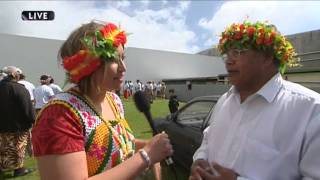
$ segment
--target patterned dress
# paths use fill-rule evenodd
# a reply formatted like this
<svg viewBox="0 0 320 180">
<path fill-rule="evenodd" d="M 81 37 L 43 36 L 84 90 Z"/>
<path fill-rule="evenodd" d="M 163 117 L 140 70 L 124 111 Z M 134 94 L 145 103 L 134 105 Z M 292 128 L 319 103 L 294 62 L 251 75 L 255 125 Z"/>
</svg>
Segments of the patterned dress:
<svg viewBox="0 0 320 180">
<path fill-rule="evenodd" d="M 129 157 L 132 156 L 135 151 L 134 137 L 129 126 L 124 118 L 123 107 L 120 99 L 115 93 L 108 92 L 105 100 L 109 103 L 116 118 L 108 120 L 103 119 L 101 115 L 94 109 L 88 98 L 84 98 L 74 91 L 69 91 L 69 92 L 57 94 L 55 98 L 48 103 L 45 108 L 41 111 L 33 131 L 33 144 L 36 157 L 48 154 L 59 154 L 78 151 L 85 150 L 86 154 L 89 177 L 116 166 Z M 43 145 L 49 141 L 45 138 L 41 140 L 40 135 L 47 132 L 40 128 L 47 125 L 40 122 L 43 120 L 49 122 L 46 124 L 51 124 L 54 119 L 45 115 L 57 115 L 48 112 L 48 108 L 58 106 L 69 111 L 65 119 L 71 119 L 74 121 L 60 126 L 69 128 L 73 132 L 80 132 L 81 129 L 83 141 L 79 140 L 77 142 L 83 142 L 83 147 L 75 146 L 69 144 L 70 140 L 65 143 L 59 140 L 58 143 L 66 148 L 61 147 L 53 148 L 55 150 L 50 150 L 51 147 L 46 146 L 42 151 Z M 79 139 L 78 134 L 70 133 L 69 132 L 63 134 L 73 134 L 71 136 Z M 56 131 L 60 131 L 61 127 L 57 127 L 54 125 L 51 129 L 59 129 Z M 56 118 L 58 122 L 61 118 Z M 51 138 L 52 135 L 48 136 L 45 136 Z M 46 142 L 42 141 L 46 139 Z"/>
</svg>

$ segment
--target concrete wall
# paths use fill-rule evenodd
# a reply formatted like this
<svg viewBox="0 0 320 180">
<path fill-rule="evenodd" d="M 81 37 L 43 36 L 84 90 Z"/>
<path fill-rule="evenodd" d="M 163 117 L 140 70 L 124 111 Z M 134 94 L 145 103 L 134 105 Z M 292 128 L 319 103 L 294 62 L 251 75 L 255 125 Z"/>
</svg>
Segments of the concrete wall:
<svg viewBox="0 0 320 180">
<path fill-rule="evenodd" d="M 195 97 L 207 95 L 221 95 L 227 91 L 230 87 L 230 86 L 231 85 L 222 83 L 202 82 L 193 81 L 192 84 L 192 89 L 188 90 L 186 83 L 186 81 L 178 81 L 180 82 L 174 81 L 176 82 L 165 81 L 167 87 L 166 92 L 167 97 L 169 97 L 169 93 L 167 92 L 171 89 L 175 89 L 175 94 L 177 95 L 179 100 L 185 102 L 190 100 Z"/>
<path fill-rule="evenodd" d="M 296 82 L 316 82 L 320 83 L 320 72 L 311 72 L 307 73 L 296 73 L 288 74 L 284 75 L 287 76 L 289 81 Z"/>
<path fill-rule="evenodd" d="M 135 81 L 139 79 L 144 82 L 149 80 L 158 81 L 162 79 L 187 78 L 192 77 L 215 76 L 226 71 L 222 62 L 219 57 L 215 57 L 209 56 L 162 51 L 146 49 L 132 48 L 126 48 L 126 62 L 127 68 L 126 79 L 129 80 Z M 0 68 L 10 65 L 15 65 L 22 69 L 27 77 L 27 79 L 37 85 L 39 84 L 39 77 L 43 74 L 49 74 L 54 77 L 57 84 L 62 85 L 65 78 L 63 69 L 58 65 L 57 58 L 58 51 L 63 41 L 59 40 L 45 39 L 12 35 L 0 34 L 0 51 L 1 57 L 0 64 Z"/>
<path fill-rule="evenodd" d="M 126 63 L 128 67 L 126 78 L 130 80 L 136 81 L 136 78 L 145 82 L 149 80 L 154 80 L 156 81 L 164 79 L 175 79 L 179 78 L 200 77 L 216 76 L 220 74 L 225 74 L 226 72 L 224 64 L 219 57 L 207 56 L 195 54 L 176 53 L 172 52 L 145 49 L 133 48 L 128 48 L 126 51 Z"/>
<path fill-rule="evenodd" d="M 296 73 L 286 74 L 288 80 L 293 82 L 298 83 L 302 85 L 319 93 L 320 93 L 320 72 L 311 72 L 307 73 Z"/>
<path fill-rule="evenodd" d="M 316 31 L 312 31 L 295 34 L 286 36 L 289 41 L 293 44 L 298 54 L 299 53 L 304 53 L 309 52 L 320 51 L 320 30 L 314 30 Z"/>
<path fill-rule="evenodd" d="M 287 72 L 291 74 L 291 73 L 308 72 L 313 72 L 315 71 L 320 72 L 320 30 L 315 30 L 317 31 L 313 31 L 296 34 L 287 36 L 287 37 L 291 43 L 292 41 L 292 43 L 296 50 L 301 61 L 301 67 L 293 68 L 289 68 Z"/>
<path fill-rule="evenodd" d="M 0 52 L 1 56 L 0 65 L 1 70 L 5 66 L 12 65 L 16 66 L 22 69 L 22 70 L 26 76 L 26 79 L 30 81 L 36 85 L 40 84 L 39 81 L 41 74 L 49 74 L 53 76 L 55 80 L 58 84 L 62 85 L 64 80 L 64 71 L 59 65 L 57 61 L 57 53 L 63 41 L 55 40 L 50 40 L 37 38 L 33 38 L 20 36 L 8 35 L 0 34 Z"/>
</svg>

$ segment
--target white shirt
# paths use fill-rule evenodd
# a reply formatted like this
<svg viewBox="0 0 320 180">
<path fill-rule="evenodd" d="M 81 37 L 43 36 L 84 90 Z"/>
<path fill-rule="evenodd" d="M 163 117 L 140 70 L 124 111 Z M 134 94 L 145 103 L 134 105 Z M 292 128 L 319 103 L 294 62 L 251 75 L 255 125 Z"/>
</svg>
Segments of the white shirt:
<svg viewBox="0 0 320 180">
<path fill-rule="evenodd" d="M 141 82 L 137 83 L 135 85 L 135 91 L 141 91 L 142 90 L 142 86 Z"/>
<path fill-rule="evenodd" d="M 61 87 L 56 84 L 52 83 L 48 85 L 50 86 L 48 87 L 51 87 L 54 93 L 55 94 L 57 94 L 63 91 L 61 90 L 63 89 L 59 88 Z"/>
<path fill-rule="evenodd" d="M 156 90 L 159 91 L 161 90 L 161 84 L 157 84 L 156 86 Z"/>
<path fill-rule="evenodd" d="M 30 95 L 30 98 L 33 102 L 34 98 L 34 92 L 33 92 L 35 88 L 35 86 L 31 83 L 25 80 L 21 80 L 19 81 L 18 82 L 18 83 L 23 84 L 28 91 Z"/>
<path fill-rule="evenodd" d="M 41 85 L 36 88 L 35 88 L 34 92 L 35 102 L 35 109 L 41 109 L 49 100 L 51 98 L 54 96 L 54 93 L 52 89 L 47 85 Z"/>
<path fill-rule="evenodd" d="M 204 132 L 204 138 L 202 144 L 195 154 L 193 159 L 205 159 L 211 162 L 216 162 L 225 167 L 232 169 L 239 174 L 238 180 L 277 180 L 320 179 L 320 95 L 315 92 L 297 84 L 283 80 L 280 74 L 277 74 L 269 81 L 256 93 L 249 97 L 241 104 L 239 95 L 234 86 L 220 98 L 211 117 L 212 126 L 207 128 Z"/>
</svg>

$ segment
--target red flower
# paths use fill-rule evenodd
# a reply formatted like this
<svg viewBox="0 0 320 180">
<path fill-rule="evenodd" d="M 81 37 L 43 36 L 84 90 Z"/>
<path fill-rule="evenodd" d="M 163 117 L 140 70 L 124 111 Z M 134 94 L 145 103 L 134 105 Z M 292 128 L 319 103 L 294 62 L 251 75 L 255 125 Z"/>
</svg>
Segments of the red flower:
<svg viewBox="0 0 320 180">
<path fill-rule="evenodd" d="M 259 31 L 259 33 L 264 34 L 265 30 L 262 28 L 260 28 Z"/>
<path fill-rule="evenodd" d="M 247 33 L 250 38 L 252 37 L 256 30 L 256 28 L 254 27 L 248 27 L 247 29 Z"/>
<path fill-rule="evenodd" d="M 122 45 L 124 45 L 126 42 L 127 41 L 125 33 L 123 31 L 119 33 L 114 37 L 114 40 L 113 45 L 117 47 L 121 44 Z"/>
<path fill-rule="evenodd" d="M 256 39 L 257 46 L 258 45 L 259 45 L 263 43 L 264 41 L 264 37 L 263 36 Z"/>
<path fill-rule="evenodd" d="M 244 24 L 241 24 L 240 27 L 240 32 L 243 32 L 245 28 Z"/>
<path fill-rule="evenodd" d="M 112 31 L 113 33 L 113 31 L 118 29 L 117 26 L 111 23 L 108 23 L 104 28 L 100 29 L 100 31 L 103 37 L 108 37 L 109 36 Z"/>
<path fill-rule="evenodd" d="M 265 45 L 269 46 L 273 43 L 272 39 L 268 38 L 270 39 L 265 39 L 264 43 Z"/>
<path fill-rule="evenodd" d="M 108 23 L 105 27 L 105 29 L 109 32 L 111 32 L 118 29 L 117 26 L 112 23 Z"/>
<path fill-rule="evenodd" d="M 234 39 L 237 40 L 241 39 L 242 37 L 242 33 L 240 32 L 236 32 L 234 36 Z"/>
</svg>

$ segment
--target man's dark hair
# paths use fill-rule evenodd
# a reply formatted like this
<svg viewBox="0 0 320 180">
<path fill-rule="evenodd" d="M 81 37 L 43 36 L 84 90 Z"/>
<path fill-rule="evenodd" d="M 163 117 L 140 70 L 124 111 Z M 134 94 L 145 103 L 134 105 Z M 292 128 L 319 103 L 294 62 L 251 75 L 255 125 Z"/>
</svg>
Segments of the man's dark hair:
<svg viewBox="0 0 320 180">
<path fill-rule="evenodd" d="M 19 79 L 21 80 L 23 80 L 27 77 L 23 74 L 19 74 Z"/>
<path fill-rule="evenodd" d="M 41 75 L 40 78 L 40 80 L 46 80 L 50 77 L 47 75 Z"/>
<path fill-rule="evenodd" d="M 50 82 L 50 84 L 54 83 L 54 79 L 51 77 L 50 78 L 49 84 Z"/>
</svg>

